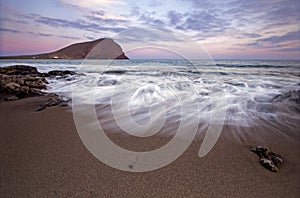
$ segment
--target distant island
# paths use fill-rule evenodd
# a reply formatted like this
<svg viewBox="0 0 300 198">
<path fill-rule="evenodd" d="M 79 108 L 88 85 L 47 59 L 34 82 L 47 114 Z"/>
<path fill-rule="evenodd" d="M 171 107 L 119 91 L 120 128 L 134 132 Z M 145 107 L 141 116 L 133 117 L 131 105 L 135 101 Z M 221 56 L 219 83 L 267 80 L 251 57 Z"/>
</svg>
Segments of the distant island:
<svg viewBox="0 0 300 198">
<path fill-rule="evenodd" d="M 61 49 L 54 52 L 34 55 L 28 55 L 8 56 L 0 56 L 0 59 L 129 59 L 124 53 L 120 45 L 115 42 L 111 39 L 107 38 L 102 38 L 97 40 L 87 42 L 77 43 L 71 45 Z"/>
</svg>

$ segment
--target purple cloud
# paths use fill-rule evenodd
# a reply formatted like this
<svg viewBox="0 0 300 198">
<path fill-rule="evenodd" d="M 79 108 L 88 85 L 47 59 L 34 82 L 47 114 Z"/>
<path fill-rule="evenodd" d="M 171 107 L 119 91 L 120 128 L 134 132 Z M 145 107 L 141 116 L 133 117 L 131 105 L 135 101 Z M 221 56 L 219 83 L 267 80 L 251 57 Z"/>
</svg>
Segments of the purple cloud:
<svg viewBox="0 0 300 198">
<path fill-rule="evenodd" d="M 95 23 L 89 23 L 85 21 L 81 20 L 73 21 L 69 21 L 69 20 L 53 18 L 49 17 L 40 16 L 35 19 L 35 22 L 40 23 L 54 27 L 69 28 L 71 28 L 83 30 L 92 31 L 97 33 L 98 31 L 102 31 L 119 32 L 124 30 L 126 28 L 116 27 L 104 27 L 99 25 Z"/>
<path fill-rule="evenodd" d="M 20 33 L 20 31 L 12 29 L 5 28 L 1 28 L 0 26 L 0 31 L 7 32 L 16 33 Z"/>
<path fill-rule="evenodd" d="M 166 25 L 162 20 L 149 16 L 151 15 L 146 14 L 142 14 L 139 18 L 138 20 L 141 22 L 143 23 L 141 24 L 160 27 L 164 27 Z"/>
<path fill-rule="evenodd" d="M 288 32 L 287 34 L 280 36 L 273 36 L 266 38 L 257 40 L 257 42 L 261 42 L 266 43 L 264 42 L 276 44 L 288 41 L 295 41 L 300 40 L 300 31 L 294 31 L 292 32 Z"/>
<path fill-rule="evenodd" d="M 177 24 L 178 26 L 181 21 L 183 17 L 183 15 L 173 10 L 171 11 L 169 11 L 167 15 L 170 22 L 170 25 L 176 26 Z"/>
<path fill-rule="evenodd" d="M 115 19 L 103 18 L 91 15 L 85 17 L 89 19 L 92 21 L 97 22 L 97 24 L 108 25 L 118 25 L 122 23 L 122 24 L 126 24 L 128 21 L 129 20 L 119 19 Z"/>
</svg>

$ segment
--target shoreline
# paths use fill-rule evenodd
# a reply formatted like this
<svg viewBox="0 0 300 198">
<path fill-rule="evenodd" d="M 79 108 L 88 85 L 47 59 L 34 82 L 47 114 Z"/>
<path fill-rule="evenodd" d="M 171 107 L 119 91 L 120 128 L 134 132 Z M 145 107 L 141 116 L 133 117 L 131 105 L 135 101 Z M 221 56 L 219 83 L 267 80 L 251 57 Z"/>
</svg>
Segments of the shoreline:
<svg viewBox="0 0 300 198">
<path fill-rule="evenodd" d="M 33 110 L 47 100 L 48 96 L 41 96 L 0 103 L 0 121 L 1 133 L 0 146 L 1 178 L 0 193 L 1 197 L 18 197 L 22 196 L 37 197 L 89 197 L 100 196 L 104 197 L 133 196 L 159 196 L 168 195 L 172 196 L 229 197 L 297 197 L 300 193 L 300 166 L 299 135 L 283 138 L 277 133 L 268 133 L 274 129 L 263 126 L 249 128 L 224 126 L 221 136 L 211 151 L 203 158 L 198 158 L 198 153 L 204 133 L 200 133 L 198 138 L 190 146 L 185 153 L 172 163 L 160 169 L 142 173 L 131 173 L 114 169 L 97 160 L 85 147 L 79 137 L 75 127 L 70 107 L 49 107 L 43 111 L 37 112 Z M 170 139 L 159 136 L 144 140 L 134 137 L 114 133 L 108 135 L 116 144 L 134 150 L 150 150 L 165 144 Z M 249 146 L 261 145 L 267 146 L 273 151 L 282 155 L 284 162 L 278 173 L 274 173 L 262 167 L 258 160 L 258 156 L 249 151 Z M 234 137 L 234 129 L 245 131 L 244 136 Z M 265 131 L 264 138 L 258 143 L 259 137 Z"/>
</svg>

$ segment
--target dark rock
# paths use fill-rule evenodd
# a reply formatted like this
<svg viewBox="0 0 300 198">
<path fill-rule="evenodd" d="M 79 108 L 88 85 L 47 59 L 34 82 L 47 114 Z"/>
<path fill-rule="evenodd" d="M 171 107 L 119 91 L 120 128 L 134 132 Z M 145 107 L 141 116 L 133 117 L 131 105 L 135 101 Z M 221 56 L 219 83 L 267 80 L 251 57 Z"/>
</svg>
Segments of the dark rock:
<svg viewBox="0 0 300 198">
<path fill-rule="evenodd" d="M 35 67 L 18 65 L 14 66 L 4 67 L 0 68 L 0 100 L 9 101 L 15 100 L 27 97 L 44 95 L 42 90 L 47 88 L 46 83 L 48 83 L 45 77 L 51 77 L 58 76 L 62 77 L 76 74 L 75 72 L 66 70 L 64 71 L 55 70 L 48 73 L 39 73 Z M 48 107 L 59 105 L 62 106 L 68 106 L 67 101 L 62 99 L 55 95 L 55 96 L 50 98 L 46 103 L 41 105 L 34 110 L 40 111 Z"/>
<path fill-rule="evenodd" d="M 23 86 L 20 88 L 20 92 L 15 95 L 18 95 L 20 97 L 24 97 L 29 96 L 31 91 L 29 87 L 27 86 Z"/>
<path fill-rule="evenodd" d="M 13 65 L 15 66 L 1 67 L 0 68 L 0 74 L 13 75 L 28 75 L 28 74 L 32 75 L 36 74 L 40 74 L 37 70 L 37 68 L 29 66 L 21 65 Z"/>
<path fill-rule="evenodd" d="M 30 95 L 35 96 L 39 96 L 44 95 L 43 91 L 42 93 L 40 89 L 36 88 L 30 88 L 29 91 Z"/>
<path fill-rule="evenodd" d="M 5 102 L 6 101 L 11 101 L 16 100 L 19 98 L 17 97 L 13 95 L 14 96 L 8 96 L 4 97 Z"/>
<path fill-rule="evenodd" d="M 258 146 L 256 147 L 250 149 L 250 150 L 255 153 L 259 156 L 259 162 L 267 169 L 274 172 L 278 172 L 279 168 L 279 167 L 283 162 L 282 157 L 278 154 L 271 151 L 270 150 L 268 147 Z"/>
<path fill-rule="evenodd" d="M 124 74 L 128 71 L 124 70 L 110 70 L 108 71 L 104 71 L 103 74 Z"/>
<path fill-rule="evenodd" d="M 274 165 L 278 167 L 279 166 L 283 163 L 283 161 L 281 157 L 280 155 L 279 157 L 279 155 L 272 152 L 271 152 L 270 156 L 271 154 L 271 159 L 274 164 Z"/>
<path fill-rule="evenodd" d="M 32 88 L 45 89 L 46 87 L 44 84 L 43 80 L 42 80 L 38 78 L 33 79 L 35 80 L 29 79 L 25 79 L 25 81 L 23 85 L 27 86 Z"/>
<path fill-rule="evenodd" d="M 40 95 L 42 94 L 41 90 L 46 88 L 46 85 L 44 84 L 45 80 L 44 78 L 36 77 L 34 77 L 30 75 L 14 75 L 0 74 L 0 92 L 1 90 L 0 98 L 5 99 L 8 95 L 12 101 L 12 98 L 21 98 Z M 11 97 L 11 96 L 15 96 L 16 97 Z"/>
<path fill-rule="evenodd" d="M 278 168 L 274 165 L 273 161 L 265 158 L 259 158 L 259 162 L 267 169 L 273 172 L 278 172 Z"/>
<path fill-rule="evenodd" d="M 291 90 L 293 91 L 289 91 L 283 94 L 276 95 L 272 100 L 274 102 L 292 102 L 298 104 L 300 104 L 300 90 Z"/>
<path fill-rule="evenodd" d="M 44 110 L 47 106 L 43 104 L 43 105 L 38 106 L 35 110 L 36 111 L 40 111 Z"/>
<path fill-rule="evenodd" d="M 34 110 L 37 111 L 41 111 L 47 108 L 47 107 L 58 106 L 56 105 L 64 106 L 68 106 L 67 103 L 70 100 L 65 100 L 61 98 L 60 97 L 55 95 L 56 96 L 52 96 L 54 97 L 49 98 L 47 102 L 39 106 Z"/>
<path fill-rule="evenodd" d="M 252 148 L 251 151 L 255 153 L 261 158 L 268 158 L 268 155 L 270 151 L 268 147 L 257 146 L 257 147 Z"/>
<path fill-rule="evenodd" d="M 68 101 L 64 101 L 60 103 L 59 106 L 64 107 L 68 106 L 68 102 L 67 104 Z"/>
<path fill-rule="evenodd" d="M 74 75 L 77 74 L 73 71 L 65 70 L 64 71 L 58 70 L 54 70 L 49 72 L 48 71 L 48 76 L 61 76 L 70 75 Z"/>
</svg>

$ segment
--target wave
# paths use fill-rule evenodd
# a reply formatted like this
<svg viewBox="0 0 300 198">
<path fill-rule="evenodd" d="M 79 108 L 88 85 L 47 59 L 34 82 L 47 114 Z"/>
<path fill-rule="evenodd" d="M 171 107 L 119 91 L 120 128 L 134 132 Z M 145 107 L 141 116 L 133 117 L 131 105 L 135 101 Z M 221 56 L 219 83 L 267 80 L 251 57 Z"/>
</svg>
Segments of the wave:
<svg viewBox="0 0 300 198">
<path fill-rule="evenodd" d="M 298 70 L 300 65 L 280 65 L 264 64 L 237 64 L 227 63 L 229 64 L 223 63 L 217 63 L 216 66 L 223 67 L 227 67 L 244 68 L 298 68 Z"/>
<path fill-rule="evenodd" d="M 187 61 L 173 60 L 158 61 L 148 60 L 140 60 L 138 61 L 116 62 L 107 68 L 101 61 L 100 65 L 87 63 L 79 65 L 80 61 L 58 62 L 44 61 L 24 63 L 37 65 L 39 71 L 69 69 L 85 75 L 78 75 L 67 78 L 49 78 L 49 87 L 47 91 L 71 98 L 75 87 L 79 98 L 82 104 L 88 103 L 110 105 L 116 100 L 119 104 L 117 111 L 122 115 L 128 108 L 138 122 L 143 123 L 149 120 L 149 108 L 153 107 L 157 120 L 162 115 L 160 111 L 165 109 L 167 118 L 178 120 L 183 107 L 190 116 L 196 116 L 201 122 L 222 122 L 217 116 L 225 111 L 225 123 L 233 125 L 246 126 L 255 124 L 255 120 L 264 120 L 287 124 L 289 119 L 300 123 L 298 99 L 293 92 L 300 93 L 299 62 L 273 62 L 264 61 L 258 62 L 245 61 L 217 62 L 218 67 L 198 61 L 193 61 L 193 66 L 185 65 Z M 131 118 L 124 116 L 124 121 Z M 2 64 L 9 64 L 9 61 Z M 95 96 L 95 100 L 91 99 Z"/>
</svg>

